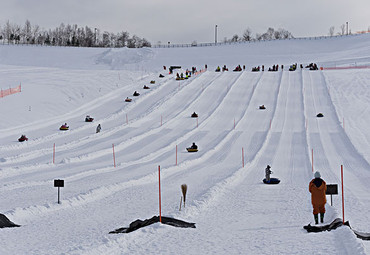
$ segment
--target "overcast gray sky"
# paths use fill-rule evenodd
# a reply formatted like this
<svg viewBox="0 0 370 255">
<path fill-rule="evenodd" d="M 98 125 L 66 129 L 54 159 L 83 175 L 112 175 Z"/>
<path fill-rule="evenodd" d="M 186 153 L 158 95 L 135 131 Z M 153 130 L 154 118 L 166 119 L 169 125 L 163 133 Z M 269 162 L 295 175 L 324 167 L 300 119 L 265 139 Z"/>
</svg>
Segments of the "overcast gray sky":
<svg viewBox="0 0 370 255">
<path fill-rule="evenodd" d="M 0 26 L 4 25 L 7 20 L 23 26 L 26 20 L 30 21 L 32 25 L 37 24 L 42 28 L 54 28 L 62 23 L 98 28 L 102 31 L 116 32 L 125 31 L 146 39 L 155 44 L 159 41 L 163 43 L 189 43 L 193 41 L 202 42 L 215 42 L 215 25 L 218 25 L 218 41 L 222 41 L 224 37 L 230 38 L 235 34 L 241 36 L 244 30 L 249 27 L 253 33 L 264 33 L 269 27 L 286 29 L 296 37 L 327 35 L 331 26 L 335 26 L 335 32 L 339 32 L 340 26 L 348 22 L 352 32 L 367 30 L 370 26 L 370 0 L 354 0 L 350 1 L 338 0 L 204 0 L 187 0 L 183 1 L 171 0 L 0 0 Z"/>
</svg>

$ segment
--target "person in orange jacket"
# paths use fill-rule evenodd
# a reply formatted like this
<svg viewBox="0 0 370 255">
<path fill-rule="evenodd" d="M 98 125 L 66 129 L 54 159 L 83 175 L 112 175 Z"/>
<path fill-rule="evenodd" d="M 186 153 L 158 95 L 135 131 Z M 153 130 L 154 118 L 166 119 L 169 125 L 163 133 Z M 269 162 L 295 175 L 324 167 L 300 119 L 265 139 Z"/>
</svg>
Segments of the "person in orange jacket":
<svg viewBox="0 0 370 255">
<path fill-rule="evenodd" d="M 320 220 L 322 224 L 324 220 L 325 209 L 326 199 L 326 192 L 327 188 L 326 183 L 325 181 L 321 179 L 321 175 L 319 171 L 316 171 L 314 175 L 315 178 L 310 181 L 309 186 L 309 191 L 311 194 L 311 200 L 313 207 L 313 215 L 314 213 L 315 224 L 318 224 L 318 215 L 320 212 Z"/>
</svg>

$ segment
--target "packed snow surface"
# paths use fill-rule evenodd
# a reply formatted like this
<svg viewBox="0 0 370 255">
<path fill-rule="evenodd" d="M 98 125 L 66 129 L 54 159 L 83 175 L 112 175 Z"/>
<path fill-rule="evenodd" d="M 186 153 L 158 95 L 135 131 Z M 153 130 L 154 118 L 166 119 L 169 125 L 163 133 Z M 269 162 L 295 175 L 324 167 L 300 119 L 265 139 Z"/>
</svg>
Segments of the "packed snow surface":
<svg viewBox="0 0 370 255">
<path fill-rule="evenodd" d="M 317 40 L 287 40 L 204 47 L 152 49 L 105 49 L 0 45 L 0 89 L 21 85 L 23 91 L 0 99 L 0 212 L 22 227 L 0 229 L 0 254 L 370 254 L 369 242 L 359 240 L 347 226 L 329 232 L 307 233 L 302 227 L 313 222 L 312 208 L 308 186 L 314 171 L 319 171 L 327 184 L 338 184 L 339 194 L 327 198 L 325 224 L 342 215 L 341 165 L 343 165 L 345 218 L 357 231 L 370 232 L 370 128 L 370 69 L 324 70 L 313 71 L 298 67 L 313 62 L 321 66 L 370 66 L 370 34 Z M 196 228 L 183 229 L 157 223 L 127 234 L 107 234 L 112 230 L 127 226 L 136 219 L 147 219 L 159 214 L 159 165 L 161 182 L 161 215 L 196 223 Z M 273 176 L 282 180 L 278 185 L 266 185 L 262 181 L 266 164 L 272 165 Z M 199 71 L 186 80 L 176 81 L 176 74 L 194 67 Z M 60 190 L 60 204 L 57 203 L 57 189 L 53 185 L 55 179 L 64 179 L 65 185 Z M 182 183 L 188 186 L 185 205 L 179 211 Z M 195 141 L 200 151 L 191 154 L 185 150 Z M 265 72 L 251 72 L 251 68 L 263 65 Z M 277 72 L 266 71 L 274 64 L 281 65 Z M 241 72 L 231 71 L 239 64 L 247 68 Z M 172 65 L 182 66 L 169 75 L 168 68 Z M 216 66 L 229 68 L 228 72 L 215 72 Z M 30 140 L 21 143 L 17 140 L 24 133 Z M 69 127 L 69 131 L 60 131 L 59 127 L 66 122 Z M 288 67 L 297 62 L 298 70 L 290 72 Z M 94 117 L 94 122 L 84 122 L 86 114 Z M 102 126 L 101 133 L 95 133 L 98 123 Z M 124 102 L 126 97 L 132 98 L 132 102 Z M 199 118 L 190 118 L 195 111 Z M 324 117 L 316 118 L 317 113 L 323 113 Z M 131 96 L 137 90 L 141 96 Z M 151 88 L 143 90 L 144 84 Z M 266 110 L 258 109 L 263 104 Z"/>
</svg>

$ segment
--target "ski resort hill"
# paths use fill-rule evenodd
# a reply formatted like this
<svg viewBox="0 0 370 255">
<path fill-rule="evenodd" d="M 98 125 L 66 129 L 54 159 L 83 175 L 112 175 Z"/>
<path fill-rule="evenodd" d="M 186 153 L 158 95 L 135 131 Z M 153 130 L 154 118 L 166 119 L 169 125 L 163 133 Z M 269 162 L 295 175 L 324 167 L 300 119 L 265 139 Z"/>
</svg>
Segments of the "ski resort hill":
<svg viewBox="0 0 370 255">
<path fill-rule="evenodd" d="M 0 88 L 4 90 L 21 85 L 22 91 L 0 98 L 0 213 L 20 227 L 0 228 L 0 254 L 298 254 L 370 254 L 369 241 L 359 239 L 349 227 L 343 226 L 331 231 L 307 233 L 303 226 L 314 222 L 308 185 L 317 170 L 328 184 L 338 184 L 338 194 L 327 198 L 324 225 L 343 217 L 342 202 L 342 186 L 344 198 L 344 216 L 354 230 L 370 233 L 370 187 L 370 132 L 368 126 L 370 119 L 369 81 L 370 75 L 370 34 L 317 40 L 286 40 L 207 47 L 119 49 L 0 45 Z M 156 223 L 130 233 L 108 234 L 114 230 L 122 230 L 138 219 L 145 220 L 159 214 L 159 167 L 160 165 L 161 215 L 195 224 L 196 228 L 182 228 Z M 272 175 L 281 181 L 276 185 L 267 185 L 262 182 L 266 165 L 271 165 Z M 198 69 L 186 79 L 176 80 L 176 74 L 194 68 Z M 197 151 L 190 153 L 185 149 L 194 143 L 198 145 Z M 64 180 L 64 187 L 54 188 L 54 180 Z M 324 70 L 304 68 L 311 63 L 315 63 Z M 264 71 L 252 72 L 252 68 L 264 65 Z M 187 185 L 186 202 L 182 190 L 182 183 Z M 242 71 L 232 72 L 237 65 L 246 66 Z M 214 72 L 225 64 L 229 71 Z M 267 71 L 274 65 L 280 65 L 276 72 Z M 341 184 L 341 165 L 344 171 L 344 185 Z M 296 71 L 289 71 L 289 67 L 297 62 Z M 169 66 L 179 67 L 169 74 Z M 29 140 L 17 141 L 24 134 Z"/>
</svg>

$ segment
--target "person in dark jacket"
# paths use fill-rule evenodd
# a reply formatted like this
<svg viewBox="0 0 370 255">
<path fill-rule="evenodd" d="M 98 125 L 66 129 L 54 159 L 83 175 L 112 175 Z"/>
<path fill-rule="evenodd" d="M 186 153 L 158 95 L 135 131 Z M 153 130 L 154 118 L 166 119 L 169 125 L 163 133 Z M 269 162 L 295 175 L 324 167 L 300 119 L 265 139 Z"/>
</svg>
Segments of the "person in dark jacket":
<svg viewBox="0 0 370 255">
<path fill-rule="evenodd" d="M 194 149 L 198 149 L 198 146 L 193 142 L 192 146 L 189 148 Z"/>
<path fill-rule="evenodd" d="M 267 182 L 270 182 L 270 178 L 271 180 L 270 176 L 272 173 L 270 165 L 267 165 L 266 169 L 265 170 L 265 177 Z"/>
<path fill-rule="evenodd" d="M 96 133 L 99 133 L 101 130 L 101 124 L 98 124 L 97 128 L 96 129 Z"/>
<path fill-rule="evenodd" d="M 316 171 L 314 175 L 315 178 L 310 181 L 309 186 L 309 191 L 311 194 L 311 200 L 313 207 L 313 211 L 315 222 L 315 224 L 318 224 L 318 215 L 320 212 L 320 222 L 323 223 L 324 219 L 325 210 L 326 198 L 326 192 L 327 188 L 326 183 L 322 178 L 321 180 L 321 176 L 320 172 Z"/>
</svg>

